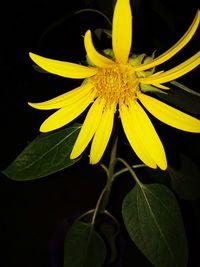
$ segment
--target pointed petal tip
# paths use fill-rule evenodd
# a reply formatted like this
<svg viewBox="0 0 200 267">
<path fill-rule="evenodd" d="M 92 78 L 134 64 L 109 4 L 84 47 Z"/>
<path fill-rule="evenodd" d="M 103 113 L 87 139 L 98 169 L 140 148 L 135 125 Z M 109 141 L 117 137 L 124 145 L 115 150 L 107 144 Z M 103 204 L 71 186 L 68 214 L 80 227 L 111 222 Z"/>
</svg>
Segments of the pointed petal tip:
<svg viewBox="0 0 200 267">
<path fill-rule="evenodd" d="M 75 155 L 73 152 L 73 150 L 70 155 L 70 159 L 72 160 L 76 159 L 79 155 Z"/>
<path fill-rule="evenodd" d="M 52 131 L 52 130 L 47 128 L 46 126 L 42 124 L 39 129 L 40 132 L 45 133 Z"/>
<path fill-rule="evenodd" d="M 40 105 L 42 103 L 36 103 L 28 102 L 28 105 L 33 108 L 41 110 L 45 108 L 41 108 Z"/>
<path fill-rule="evenodd" d="M 72 150 L 71 155 L 77 157 L 84 151 L 93 137 L 98 127 L 101 120 L 102 115 L 104 106 L 103 103 L 102 103 L 97 99 L 90 108 L 87 114 L 85 119 L 78 136 L 75 142 Z"/>
<path fill-rule="evenodd" d="M 91 35 L 91 31 L 92 30 L 88 29 L 85 34 L 85 36 L 88 35 L 92 36 Z"/>
<path fill-rule="evenodd" d="M 168 166 L 167 167 L 167 162 L 166 158 L 161 162 L 159 159 L 160 162 L 159 163 L 155 161 L 155 162 L 154 166 L 153 164 L 147 164 L 145 161 L 146 166 L 147 166 L 152 169 L 158 169 L 158 168 L 162 170 L 163 171 L 165 171 L 166 170 Z"/>
<path fill-rule="evenodd" d="M 27 104 L 31 107 L 36 109 L 40 109 L 40 108 L 38 104 L 40 103 L 36 103 L 28 102 Z"/>
<path fill-rule="evenodd" d="M 37 64 L 36 60 L 37 62 L 37 58 L 38 58 L 42 57 L 32 52 L 29 52 L 29 57 Z"/>
<path fill-rule="evenodd" d="M 32 60 L 39 66 L 43 69 L 53 74 L 55 74 L 63 77 L 70 78 L 81 79 L 90 77 L 96 74 L 97 73 L 97 69 L 79 64 L 68 62 L 61 60 L 57 60 L 40 56 L 31 52 L 30 51 L 29 55 Z"/>
<path fill-rule="evenodd" d="M 29 51 L 29 55 L 30 57 L 34 56 L 34 53 L 30 52 Z"/>
<path fill-rule="evenodd" d="M 33 53 L 32 52 L 28 52 L 30 59 Z"/>
<path fill-rule="evenodd" d="M 193 133 L 200 133 L 200 120 L 167 104 L 155 98 L 145 94 L 141 93 L 139 96 L 139 100 L 148 111 L 155 117 L 162 122 L 177 129 Z"/>
<path fill-rule="evenodd" d="M 167 168 L 167 161 L 165 160 L 163 160 L 162 165 L 161 163 L 158 167 L 162 170 L 165 171 Z"/>
<path fill-rule="evenodd" d="M 196 32 L 198 28 L 200 21 L 200 9 L 198 9 L 192 22 L 190 26 L 183 36 L 170 48 L 162 54 L 155 58 L 150 62 L 135 67 L 135 70 L 138 71 L 143 71 L 161 64 L 165 62 L 171 58 L 176 54 L 186 45 L 187 45 Z"/>
<path fill-rule="evenodd" d="M 163 171 L 165 171 L 167 168 L 168 167 L 167 162 L 166 160 L 163 160 L 163 162 L 159 164 L 156 162 L 154 165 L 148 164 L 145 163 L 147 167 L 152 168 L 150 169 L 155 169 L 155 170 L 159 168 L 160 169 Z"/>
<path fill-rule="evenodd" d="M 95 161 L 95 160 L 90 158 L 89 163 L 89 164 L 94 165 L 98 163 L 100 161 Z"/>
<path fill-rule="evenodd" d="M 93 64 L 98 67 L 105 68 L 112 66 L 114 62 L 112 60 L 101 54 L 96 50 L 93 44 L 92 39 L 91 31 L 89 30 L 87 30 L 84 37 L 84 44 L 87 55 L 92 64 Z"/>
<path fill-rule="evenodd" d="M 97 130 L 94 135 L 90 151 L 90 164 L 94 164 L 98 163 L 101 159 L 107 147 L 108 143 L 109 142 L 113 127 L 114 119 L 115 105 L 112 105 L 110 109 L 105 109 L 101 117 Z"/>
<path fill-rule="evenodd" d="M 32 107 L 32 104 L 34 103 L 28 102 L 27 103 L 28 105 Z"/>
<path fill-rule="evenodd" d="M 130 1 L 128 0 L 118 0 L 116 3 L 113 16 L 113 20 L 112 39 L 112 45 L 116 60 L 120 63 L 125 64 L 127 63 L 129 55 L 131 49 L 132 39 L 132 14 L 131 10 Z"/>
</svg>

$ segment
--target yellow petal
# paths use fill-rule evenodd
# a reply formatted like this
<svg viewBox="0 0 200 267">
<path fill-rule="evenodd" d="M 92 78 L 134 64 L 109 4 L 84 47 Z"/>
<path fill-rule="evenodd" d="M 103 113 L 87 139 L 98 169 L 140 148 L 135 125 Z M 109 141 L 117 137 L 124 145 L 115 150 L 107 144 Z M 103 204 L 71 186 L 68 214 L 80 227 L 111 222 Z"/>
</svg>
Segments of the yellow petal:
<svg viewBox="0 0 200 267">
<path fill-rule="evenodd" d="M 75 78 L 79 79 L 91 77 L 97 73 L 97 71 L 96 69 L 91 67 L 91 68 L 81 65 L 73 63 L 56 60 L 47 58 L 31 53 L 29 53 L 29 55 L 34 62 L 43 69 L 51 73 L 68 78 Z"/>
<path fill-rule="evenodd" d="M 81 114 L 94 99 L 95 95 L 94 93 L 90 93 L 86 98 L 82 98 L 78 101 L 66 107 L 61 108 L 45 120 L 41 126 L 40 129 L 41 132 L 48 132 L 59 128 L 69 123 Z"/>
<path fill-rule="evenodd" d="M 138 102 L 135 101 L 130 104 L 129 110 L 132 121 L 131 123 L 135 125 L 134 126 L 135 130 L 134 130 L 133 134 L 137 136 L 140 136 L 141 141 L 148 152 L 157 165 L 163 170 L 167 169 L 167 164 L 165 152 L 162 144 L 149 118 L 146 113 L 143 109 Z"/>
<path fill-rule="evenodd" d="M 169 90 L 171 89 L 167 86 L 157 83 L 152 83 L 152 85 L 158 88 L 165 90 Z"/>
<path fill-rule="evenodd" d="M 146 70 L 150 68 L 154 67 L 166 61 L 172 57 L 184 47 L 191 39 L 195 33 L 198 27 L 200 20 L 200 11 L 198 10 L 192 23 L 189 28 L 186 32 L 177 43 L 175 43 L 172 47 L 162 54 L 150 62 L 146 64 L 141 65 L 137 67 L 135 67 L 135 70 L 138 71 Z"/>
<path fill-rule="evenodd" d="M 91 32 L 92 31 L 88 30 L 85 35 L 84 38 L 85 50 L 86 48 L 87 55 L 90 61 L 95 65 L 99 67 L 106 68 L 111 66 L 115 63 L 112 60 L 102 55 L 95 50 L 97 49 L 95 49 L 92 41 Z"/>
<path fill-rule="evenodd" d="M 113 106 L 109 108 L 106 108 L 102 115 L 101 120 L 98 127 L 93 139 L 90 152 L 90 164 L 95 164 L 99 162 L 105 150 L 109 140 L 110 136 L 112 132 L 114 118 L 115 106 Z"/>
<path fill-rule="evenodd" d="M 169 125 L 178 129 L 190 132 L 194 132 L 199 133 L 200 131 L 200 120 L 197 119 L 191 116 L 172 107 L 154 98 L 147 95 L 141 93 L 140 95 L 139 93 L 139 99 L 141 102 L 150 113 L 158 119 L 163 122 Z"/>
<path fill-rule="evenodd" d="M 126 64 L 127 63 L 131 47 L 132 39 L 132 18 L 130 2 L 129 0 L 118 0 L 115 7 L 113 17 L 112 41 L 112 44 L 114 53 L 116 60 L 120 63 Z"/>
<path fill-rule="evenodd" d="M 80 99 L 87 98 L 87 95 L 90 94 L 91 91 L 93 86 L 92 84 L 88 82 L 89 83 L 85 83 L 79 87 L 70 91 L 59 96 L 44 102 L 36 103 L 27 103 L 31 106 L 37 109 L 44 110 L 58 109 L 66 106 L 71 105 Z"/>
<path fill-rule="evenodd" d="M 135 124 L 130 111 L 128 107 L 124 105 L 123 104 L 120 108 L 120 115 L 122 123 L 123 128 L 127 138 L 131 146 L 137 155 L 143 163 L 152 168 L 157 168 L 156 162 L 153 159 L 149 152 L 146 148 L 139 133 L 138 132 L 137 124 Z"/>
<path fill-rule="evenodd" d="M 168 82 L 176 79 L 180 77 L 189 72 L 195 68 L 200 64 L 200 52 L 197 52 L 197 53 L 187 60 L 173 68 L 169 70 L 153 76 L 149 76 L 145 78 L 140 78 L 140 82 L 142 83 L 149 84 L 158 84 Z"/>
<path fill-rule="evenodd" d="M 77 158 L 85 149 L 95 133 L 100 122 L 102 116 L 104 105 L 104 103 L 98 99 L 94 102 L 94 103 L 89 110 L 84 122 L 81 128 L 81 130 L 74 145 L 73 149 L 70 156 L 71 159 Z"/>
</svg>

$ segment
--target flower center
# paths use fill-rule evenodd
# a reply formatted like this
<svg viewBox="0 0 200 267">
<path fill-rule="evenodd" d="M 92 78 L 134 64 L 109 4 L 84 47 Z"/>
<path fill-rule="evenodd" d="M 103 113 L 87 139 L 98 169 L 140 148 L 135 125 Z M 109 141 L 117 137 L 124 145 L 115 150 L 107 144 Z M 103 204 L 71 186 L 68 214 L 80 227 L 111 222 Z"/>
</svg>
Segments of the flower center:
<svg viewBox="0 0 200 267">
<path fill-rule="evenodd" d="M 91 78 L 97 93 L 97 97 L 104 99 L 106 103 L 106 106 L 115 104 L 115 106 L 119 105 L 124 104 L 128 105 L 129 101 L 137 98 L 137 94 L 139 90 L 139 81 L 133 69 L 130 65 L 121 65 L 116 63 L 113 67 L 105 68 L 101 68 L 96 75 Z"/>
</svg>

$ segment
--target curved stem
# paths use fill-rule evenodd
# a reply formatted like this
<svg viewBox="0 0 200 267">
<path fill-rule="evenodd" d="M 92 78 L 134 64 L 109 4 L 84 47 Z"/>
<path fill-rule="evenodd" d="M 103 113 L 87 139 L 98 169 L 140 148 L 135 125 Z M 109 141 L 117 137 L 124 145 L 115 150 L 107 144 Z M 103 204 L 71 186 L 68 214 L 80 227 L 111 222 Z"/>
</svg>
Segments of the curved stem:
<svg viewBox="0 0 200 267">
<path fill-rule="evenodd" d="M 113 179 L 114 179 L 118 176 L 125 172 L 126 172 L 130 170 L 127 168 L 123 168 L 125 169 L 122 169 L 117 172 L 113 175 Z M 132 170 L 133 169 L 145 167 L 147 167 L 147 165 L 143 164 L 139 164 L 131 166 Z"/>
<path fill-rule="evenodd" d="M 171 81 L 170 83 L 179 88 L 187 92 L 197 96 L 200 97 L 200 94 L 197 92 L 193 90 L 182 84 L 181 83 L 174 80 L 175 81 Z"/>
<path fill-rule="evenodd" d="M 114 175 L 114 170 L 116 163 L 116 158 L 117 148 L 118 138 L 116 135 L 116 138 L 115 138 L 111 152 L 109 165 L 107 169 L 107 182 L 105 187 L 106 189 L 105 194 L 100 207 L 102 209 L 100 210 L 105 210 L 106 207 L 108 203 L 111 191 L 112 184 Z"/>
<path fill-rule="evenodd" d="M 75 12 L 75 14 L 77 14 L 87 11 L 98 13 L 99 15 L 103 16 L 110 26 L 112 26 L 112 23 L 109 19 L 104 13 L 99 11 L 95 9 L 87 8 L 83 9 L 82 9 Z"/>
<path fill-rule="evenodd" d="M 110 160 L 108 168 L 103 164 L 101 164 L 101 166 L 104 170 L 105 171 L 107 176 L 107 180 L 106 184 L 101 193 L 98 199 L 92 218 L 91 224 L 94 225 L 97 215 L 100 212 L 105 211 L 107 205 L 109 200 L 114 173 L 114 169 L 116 162 L 116 158 L 117 146 L 118 138 L 116 137 L 114 141 L 113 146 L 111 151 Z"/>
<path fill-rule="evenodd" d="M 106 210 L 104 210 L 103 213 L 105 214 L 113 220 L 119 230 L 120 227 L 119 222 L 117 220 L 111 213 Z"/>
<path fill-rule="evenodd" d="M 97 213 L 98 215 L 100 205 L 104 195 L 106 191 L 106 186 L 105 186 L 100 195 L 95 208 L 94 211 L 92 218 L 91 224 L 94 225 L 96 219 Z"/>
<path fill-rule="evenodd" d="M 142 187 L 143 186 L 139 179 L 138 178 L 136 174 L 132 168 L 126 161 L 121 158 L 117 158 L 117 160 L 124 164 L 134 179 L 139 186 Z"/>
<path fill-rule="evenodd" d="M 104 171 L 105 171 L 107 176 L 108 176 L 109 170 L 108 172 L 108 168 L 103 164 L 100 164 L 100 165 Z"/>
<path fill-rule="evenodd" d="M 82 214 L 77 218 L 76 219 L 74 223 L 76 223 L 76 222 L 81 220 L 85 217 L 93 213 L 94 213 L 95 209 L 90 209 L 92 210 L 87 210 L 89 211 L 85 212 Z"/>
</svg>

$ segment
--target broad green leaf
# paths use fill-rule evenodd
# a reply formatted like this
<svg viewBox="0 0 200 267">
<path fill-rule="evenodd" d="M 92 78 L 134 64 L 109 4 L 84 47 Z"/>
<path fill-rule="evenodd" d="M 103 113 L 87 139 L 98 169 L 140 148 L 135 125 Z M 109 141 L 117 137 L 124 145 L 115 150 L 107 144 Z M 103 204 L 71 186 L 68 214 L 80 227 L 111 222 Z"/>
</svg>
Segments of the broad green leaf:
<svg viewBox="0 0 200 267">
<path fill-rule="evenodd" d="M 176 169 L 169 165 L 168 172 L 171 178 L 171 183 L 173 190 L 177 193 L 180 198 L 188 200 L 192 200 L 196 199 L 200 197 L 200 170 L 198 166 L 190 159 L 186 156 L 182 154 L 180 154 L 180 168 Z"/>
<path fill-rule="evenodd" d="M 69 157 L 80 128 L 80 124 L 75 123 L 69 127 L 54 132 L 48 133 L 42 133 L 25 148 L 18 156 L 3 172 L 7 177 L 12 179 L 21 181 L 26 180 L 30 180 L 44 177 L 51 174 L 68 167 L 74 164 L 78 159 L 74 160 L 70 160 Z"/>
<path fill-rule="evenodd" d="M 125 225 L 131 238 L 138 248 L 155 267 L 186 267 L 187 263 L 187 245 L 183 223 L 178 204 L 173 194 L 166 186 L 157 184 L 151 184 L 149 185 L 136 185 L 126 196 L 123 202 L 122 212 Z"/>
<path fill-rule="evenodd" d="M 104 242 L 100 236 L 95 230 L 93 225 L 80 222 L 76 222 L 69 230 L 66 236 L 64 250 L 64 267 L 102 267 L 105 260 L 106 254 L 106 250 Z"/>
</svg>

